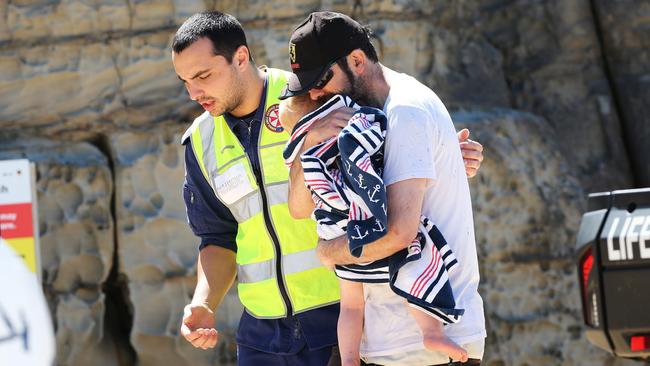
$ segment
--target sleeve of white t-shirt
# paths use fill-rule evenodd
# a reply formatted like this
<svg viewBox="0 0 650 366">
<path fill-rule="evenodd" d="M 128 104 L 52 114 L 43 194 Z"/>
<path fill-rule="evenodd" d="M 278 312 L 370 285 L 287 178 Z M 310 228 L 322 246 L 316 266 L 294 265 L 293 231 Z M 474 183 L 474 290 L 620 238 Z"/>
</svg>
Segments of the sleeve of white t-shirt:
<svg viewBox="0 0 650 366">
<path fill-rule="evenodd" d="M 429 179 L 431 184 L 438 178 L 434 160 L 434 147 L 439 135 L 430 113 L 420 108 L 412 106 L 399 106 L 393 108 L 388 114 L 388 127 L 385 141 L 384 170 L 383 179 L 386 186 L 408 179 L 419 178 Z"/>
</svg>

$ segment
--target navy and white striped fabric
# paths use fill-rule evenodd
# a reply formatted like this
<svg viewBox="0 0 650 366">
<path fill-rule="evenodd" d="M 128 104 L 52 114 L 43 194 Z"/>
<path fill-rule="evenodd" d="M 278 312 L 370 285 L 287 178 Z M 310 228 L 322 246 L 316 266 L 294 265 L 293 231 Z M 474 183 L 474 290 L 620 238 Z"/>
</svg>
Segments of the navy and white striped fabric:
<svg viewBox="0 0 650 366">
<path fill-rule="evenodd" d="M 448 273 L 456 266 L 458 262 L 443 236 L 437 228 L 428 218 L 421 216 L 420 231 L 415 239 L 407 249 L 396 253 L 390 257 L 390 286 L 395 293 L 407 299 L 408 304 L 436 318 L 444 324 L 457 323 L 460 319 L 465 310 L 455 308 L 455 302 L 451 286 L 449 282 Z"/>
<path fill-rule="evenodd" d="M 373 242 L 386 234 L 387 226 L 386 190 L 381 177 L 383 172 L 383 144 L 386 132 L 386 118 L 382 111 L 375 108 L 359 107 L 349 97 L 337 95 L 315 111 L 305 116 L 298 122 L 284 151 L 285 163 L 289 166 L 293 163 L 312 124 L 332 111 L 345 106 L 357 110 L 340 134 L 305 151 L 300 157 L 303 168 L 305 183 L 310 190 L 316 206 L 312 216 L 317 222 L 317 232 L 322 239 L 333 239 L 347 234 L 351 253 L 358 258 L 362 255 L 364 245 Z M 463 313 L 463 309 L 456 309 L 453 295 L 447 274 L 457 263 L 443 236 L 427 218 L 422 215 L 420 231 L 409 247 L 387 258 L 370 263 L 336 266 L 336 275 L 343 279 L 360 282 L 389 283 L 393 291 L 408 300 L 409 304 L 436 318 L 445 324 L 457 322 Z"/>
</svg>

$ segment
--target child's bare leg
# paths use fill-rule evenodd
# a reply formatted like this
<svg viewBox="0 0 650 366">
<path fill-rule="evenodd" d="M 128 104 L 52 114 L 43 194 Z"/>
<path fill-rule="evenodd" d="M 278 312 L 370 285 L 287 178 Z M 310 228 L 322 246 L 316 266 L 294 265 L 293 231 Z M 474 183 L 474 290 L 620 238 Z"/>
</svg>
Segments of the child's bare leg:
<svg viewBox="0 0 650 366">
<path fill-rule="evenodd" d="M 410 312 L 416 321 L 423 334 L 424 345 L 428 350 L 440 352 L 446 354 L 454 361 L 466 362 L 468 359 L 468 355 L 465 349 L 464 349 L 445 336 L 442 323 L 438 320 L 420 310 L 416 309 L 411 306 L 408 306 Z"/>
<path fill-rule="evenodd" d="M 359 366 L 360 362 L 360 358 L 359 351 L 363 327 L 364 315 L 364 303 L 365 303 L 362 283 L 339 279 L 341 292 L 340 313 L 338 320 L 337 329 L 340 354 L 341 356 L 342 366 Z"/>
</svg>

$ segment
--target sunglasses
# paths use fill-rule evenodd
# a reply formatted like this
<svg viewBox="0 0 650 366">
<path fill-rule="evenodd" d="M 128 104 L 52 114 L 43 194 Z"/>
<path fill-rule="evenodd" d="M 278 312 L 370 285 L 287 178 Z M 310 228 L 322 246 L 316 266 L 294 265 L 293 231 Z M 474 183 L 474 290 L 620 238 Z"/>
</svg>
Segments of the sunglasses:
<svg viewBox="0 0 650 366">
<path fill-rule="evenodd" d="M 334 75 L 334 71 L 331 68 L 341 60 L 345 59 L 348 56 L 342 56 L 331 63 L 329 67 L 327 72 L 325 74 L 319 81 L 314 84 L 313 89 L 321 89 L 326 86 L 327 83 L 332 79 Z"/>
<path fill-rule="evenodd" d="M 317 82 L 314 84 L 313 89 L 321 89 L 326 86 L 327 83 L 333 78 L 334 74 L 334 73 L 331 67 L 330 67 L 323 77 Z"/>
</svg>

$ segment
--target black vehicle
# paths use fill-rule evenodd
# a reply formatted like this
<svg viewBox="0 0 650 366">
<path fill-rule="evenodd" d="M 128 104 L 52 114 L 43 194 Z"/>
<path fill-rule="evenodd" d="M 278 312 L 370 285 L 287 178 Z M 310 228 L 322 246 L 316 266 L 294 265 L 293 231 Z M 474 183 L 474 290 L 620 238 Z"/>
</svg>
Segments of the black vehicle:
<svg viewBox="0 0 650 366">
<path fill-rule="evenodd" d="M 591 343 L 620 357 L 650 361 L 650 188 L 590 194 L 588 201 L 588 212 L 583 215 L 577 239 L 577 261 L 584 321 L 587 327 L 586 336 Z"/>
</svg>

